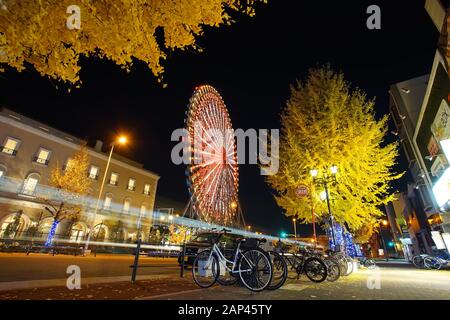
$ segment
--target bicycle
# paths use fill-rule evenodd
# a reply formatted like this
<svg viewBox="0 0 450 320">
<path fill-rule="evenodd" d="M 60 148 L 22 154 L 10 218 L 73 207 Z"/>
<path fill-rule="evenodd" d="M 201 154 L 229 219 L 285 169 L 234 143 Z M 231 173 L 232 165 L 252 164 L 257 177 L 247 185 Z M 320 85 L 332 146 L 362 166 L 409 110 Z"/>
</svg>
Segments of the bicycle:
<svg viewBox="0 0 450 320">
<path fill-rule="evenodd" d="M 310 281 L 317 283 L 323 282 L 328 277 L 328 272 L 326 264 L 319 258 L 313 256 L 308 258 L 306 254 L 298 255 L 294 253 L 285 253 L 283 250 L 281 254 L 285 261 L 288 266 L 288 279 L 299 279 L 301 274 L 304 272 Z"/>
<path fill-rule="evenodd" d="M 305 250 L 309 255 L 314 256 L 320 259 L 324 262 L 327 267 L 327 276 L 326 280 L 330 282 L 334 282 L 338 280 L 339 279 L 341 275 L 341 271 L 338 263 L 332 258 L 330 256 L 320 252 L 308 250 L 306 248 Z"/>
<path fill-rule="evenodd" d="M 231 230 L 222 229 L 222 231 L 214 241 L 211 248 L 200 252 L 195 259 L 192 270 L 193 278 L 197 285 L 203 288 L 208 288 L 216 283 L 221 273 L 222 268 L 224 271 L 224 275 L 230 275 L 235 279 L 222 278 L 219 283 L 225 283 L 230 284 L 237 282 L 237 274 L 242 282 L 249 290 L 256 292 L 264 290 L 270 283 L 272 279 L 272 265 L 268 254 L 263 250 L 257 246 L 259 240 L 255 239 L 247 239 L 243 238 L 237 239 L 237 246 L 232 259 L 227 259 L 217 244 L 221 237 Z"/>
<path fill-rule="evenodd" d="M 358 260 L 360 264 L 361 265 L 370 270 L 375 268 L 376 266 L 376 264 L 374 260 L 370 258 L 364 257 L 362 257 L 358 259 Z"/>
<path fill-rule="evenodd" d="M 272 281 L 270 283 L 267 287 L 268 290 L 275 290 L 283 286 L 287 279 L 288 272 L 288 268 L 286 262 L 283 258 L 278 252 L 274 251 L 268 251 L 271 260 L 273 273 L 272 277 Z"/>
<path fill-rule="evenodd" d="M 446 266 L 450 264 L 450 257 L 448 254 L 444 253 L 440 253 L 440 254 L 436 256 L 432 256 L 430 255 L 425 257 L 423 260 L 424 265 L 427 269 L 432 270 L 440 270 L 441 268 Z"/>
<path fill-rule="evenodd" d="M 412 261 L 413 265 L 417 268 L 421 269 L 425 267 L 424 263 L 424 259 L 430 255 L 427 254 L 421 254 L 413 256 Z"/>
</svg>

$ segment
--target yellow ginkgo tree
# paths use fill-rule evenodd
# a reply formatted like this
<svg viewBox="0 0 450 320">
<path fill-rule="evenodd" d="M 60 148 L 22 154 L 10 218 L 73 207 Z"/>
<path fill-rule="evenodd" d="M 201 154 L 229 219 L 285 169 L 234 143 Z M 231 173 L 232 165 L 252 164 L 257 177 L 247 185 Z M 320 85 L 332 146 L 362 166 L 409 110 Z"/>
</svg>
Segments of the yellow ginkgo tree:
<svg viewBox="0 0 450 320">
<path fill-rule="evenodd" d="M 385 143 L 384 138 L 388 129 L 388 115 L 377 121 L 374 112 L 375 101 L 368 99 L 360 89 L 352 89 L 349 83 L 345 81 L 342 73 L 336 73 L 328 67 L 311 69 L 305 82 L 299 82 L 291 87 L 291 95 L 281 116 L 282 126 L 279 157 L 280 165 L 278 173 L 267 178 L 269 185 L 274 189 L 276 201 L 284 210 L 286 215 L 296 217 L 306 223 L 312 222 L 312 206 L 314 207 L 317 221 L 324 223 L 330 222 L 326 201 L 319 195 L 324 192 L 324 186 L 314 182 L 309 170 L 317 169 L 319 173 L 331 175 L 329 168 L 336 165 L 338 169 L 336 176 L 337 183 L 329 184 L 331 208 L 336 222 L 346 226 L 357 236 L 365 238 L 372 233 L 379 217 L 382 215 L 381 206 L 395 198 L 389 184 L 403 175 L 392 172 L 398 155 L 398 143 Z M 303 186 L 309 187 L 309 196 L 299 196 L 298 190 Z"/>
<path fill-rule="evenodd" d="M 89 192 L 91 185 L 91 180 L 88 176 L 89 159 L 87 147 L 82 145 L 78 151 L 74 153 L 67 163 L 64 169 L 59 168 L 59 163 L 51 170 L 50 182 L 53 192 L 48 196 L 43 199 L 46 204 L 45 208 L 47 212 L 51 214 L 53 222 L 45 244 L 47 246 L 51 246 L 55 235 L 56 230 L 60 222 L 66 219 L 70 219 L 75 222 L 80 216 L 85 199 Z"/>
<path fill-rule="evenodd" d="M 108 59 L 129 71 L 134 59 L 144 62 L 160 80 L 163 72 L 162 62 L 170 51 L 177 49 L 201 50 L 196 44 L 196 38 L 203 34 L 205 27 L 217 27 L 234 22 L 230 14 L 234 11 L 253 16 L 256 2 L 266 2 L 264 0 L 100 0 L 0 0 L 0 67 L 8 65 L 20 71 L 25 69 L 27 64 L 32 65 L 41 75 L 79 85 L 80 56 L 94 56 Z"/>
</svg>

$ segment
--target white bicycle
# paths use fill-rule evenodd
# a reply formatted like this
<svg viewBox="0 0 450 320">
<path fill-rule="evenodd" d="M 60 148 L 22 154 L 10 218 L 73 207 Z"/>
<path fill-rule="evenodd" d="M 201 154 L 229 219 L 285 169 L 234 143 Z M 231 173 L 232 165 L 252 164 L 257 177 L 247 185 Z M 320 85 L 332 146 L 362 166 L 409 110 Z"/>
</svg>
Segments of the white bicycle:
<svg viewBox="0 0 450 320">
<path fill-rule="evenodd" d="M 224 284 L 231 284 L 236 283 L 239 277 L 241 281 L 249 290 L 257 292 L 264 290 L 270 283 L 272 279 L 272 266 L 270 258 L 266 252 L 258 247 L 257 245 L 260 240 L 256 239 L 247 239 L 243 238 L 237 239 L 237 246 L 231 258 L 228 254 L 228 260 L 217 244 L 222 236 L 230 230 L 224 229 L 222 231 L 214 241 L 212 247 L 200 252 L 197 256 L 193 264 L 192 272 L 193 278 L 197 285 L 203 288 L 209 288 L 217 282 Z"/>
</svg>

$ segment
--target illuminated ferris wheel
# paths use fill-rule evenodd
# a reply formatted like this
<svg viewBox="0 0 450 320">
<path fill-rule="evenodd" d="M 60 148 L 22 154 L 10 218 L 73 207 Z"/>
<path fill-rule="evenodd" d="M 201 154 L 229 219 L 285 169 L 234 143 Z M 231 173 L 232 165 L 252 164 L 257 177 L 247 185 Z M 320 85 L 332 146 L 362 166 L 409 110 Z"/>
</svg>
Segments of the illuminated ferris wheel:
<svg viewBox="0 0 450 320">
<path fill-rule="evenodd" d="M 185 123 L 190 136 L 188 140 L 190 159 L 187 170 L 189 191 L 191 195 L 191 203 L 197 216 L 203 221 L 227 226 L 236 224 L 238 218 L 238 169 L 236 149 L 234 138 L 234 133 L 226 106 L 220 94 L 212 87 L 207 84 L 196 88 L 190 100 Z"/>
</svg>

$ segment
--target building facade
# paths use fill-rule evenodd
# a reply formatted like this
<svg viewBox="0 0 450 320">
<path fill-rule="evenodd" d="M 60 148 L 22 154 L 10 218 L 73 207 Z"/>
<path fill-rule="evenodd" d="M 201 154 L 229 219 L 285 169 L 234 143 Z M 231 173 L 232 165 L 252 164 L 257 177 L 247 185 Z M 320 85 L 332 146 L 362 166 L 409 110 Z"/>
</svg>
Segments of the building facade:
<svg viewBox="0 0 450 320">
<path fill-rule="evenodd" d="M 393 221 L 392 228 L 394 234 L 398 233 L 398 228 L 403 228 L 398 223 L 399 219 L 405 219 L 404 227 L 409 233 L 409 239 L 402 232 L 402 238 L 415 254 L 423 252 L 429 253 L 435 249 L 450 250 L 450 124 L 448 120 L 450 116 L 450 86 L 448 58 L 448 45 L 442 46 L 442 37 L 448 39 L 449 1 L 427 0 L 424 6 L 441 35 L 430 74 L 393 85 L 390 89 L 390 113 L 397 129 L 395 133 L 399 138 L 403 150 L 408 162 L 411 181 L 408 185 L 408 191 L 399 195 L 399 200 L 387 206 L 386 211 Z M 442 244 L 444 238 L 448 239 L 446 246 Z"/>
<path fill-rule="evenodd" d="M 53 221 L 50 213 L 45 209 L 45 205 L 38 193 L 51 188 L 49 181 L 52 169 L 56 167 L 64 168 L 70 161 L 71 156 L 87 143 L 82 140 L 5 108 L 1 108 L 0 116 L 0 238 L 46 238 Z M 92 241 L 130 242 L 136 240 L 138 227 L 144 240 L 148 235 L 152 222 L 152 215 L 159 176 L 147 170 L 140 164 L 115 154 L 113 154 L 105 180 L 105 185 L 100 198 L 97 214 L 94 213 L 109 154 L 103 152 L 102 142 L 98 141 L 94 148 L 87 147 L 89 159 L 89 169 L 86 173 L 91 181 L 90 191 L 83 201 L 83 209 L 76 219 L 66 219 L 58 225 L 55 239 L 64 239 L 71 242 L 80 242 L 86 239 L 90 232 Z"/>
</svg>

